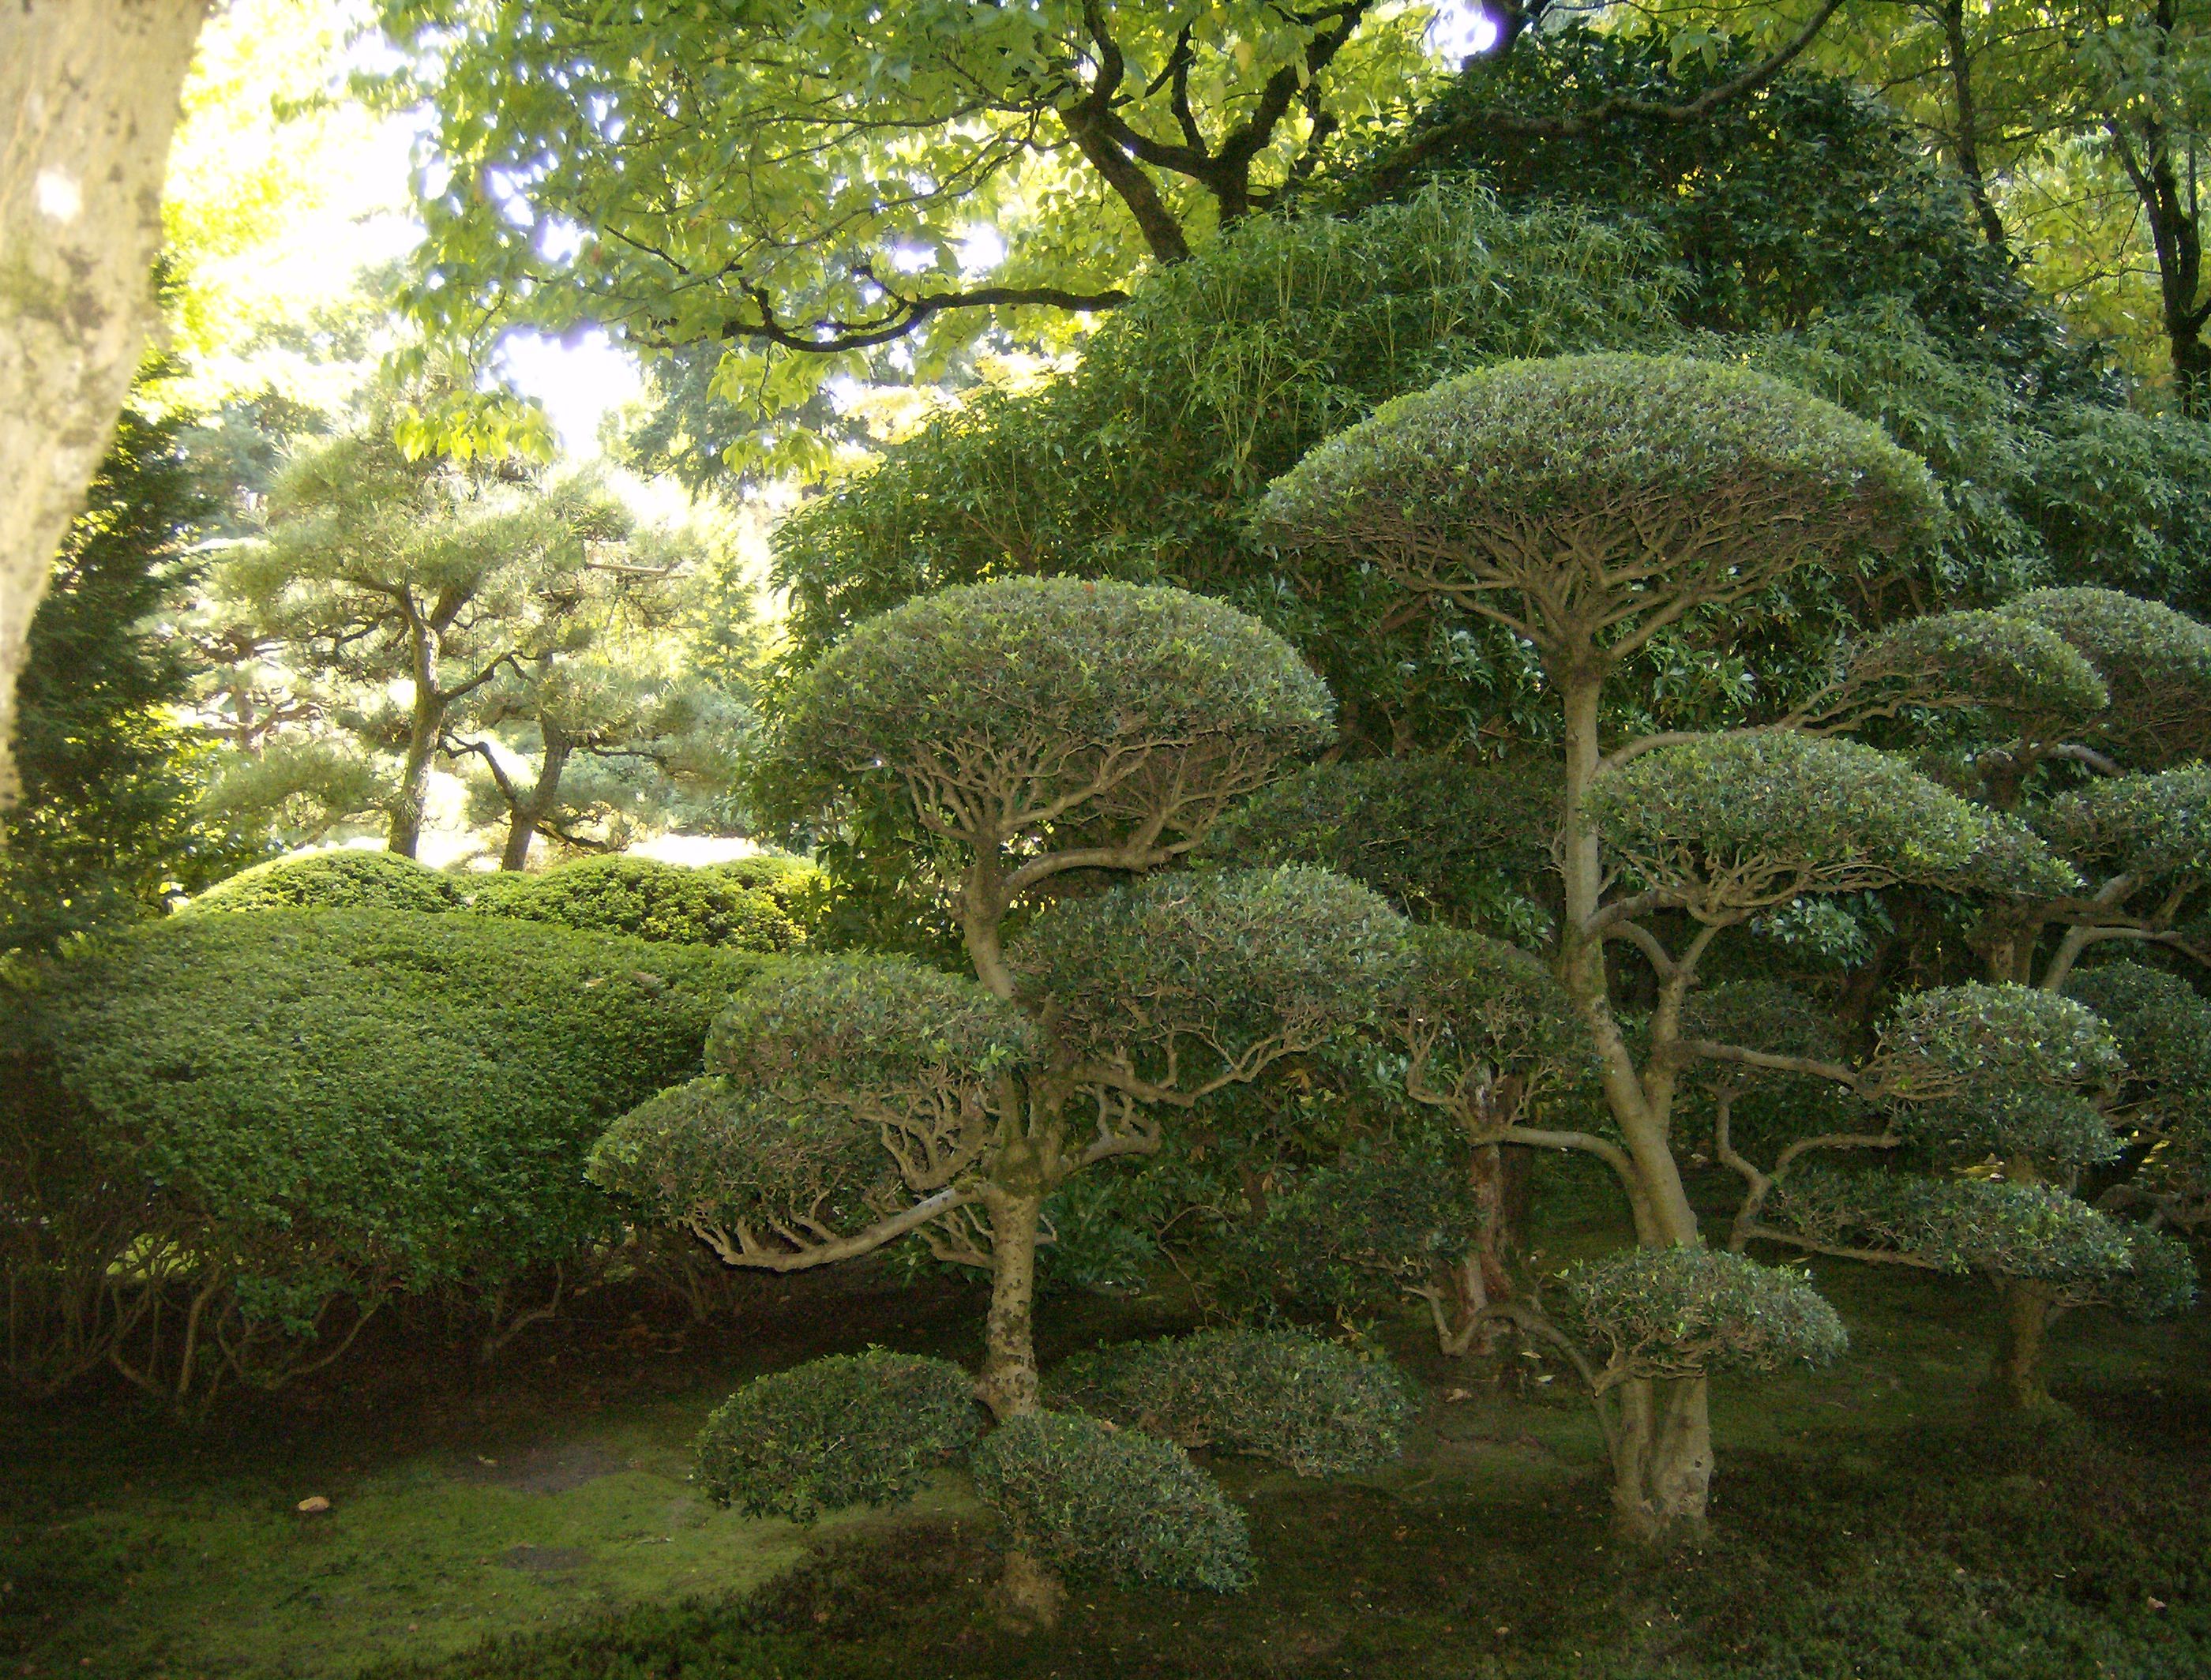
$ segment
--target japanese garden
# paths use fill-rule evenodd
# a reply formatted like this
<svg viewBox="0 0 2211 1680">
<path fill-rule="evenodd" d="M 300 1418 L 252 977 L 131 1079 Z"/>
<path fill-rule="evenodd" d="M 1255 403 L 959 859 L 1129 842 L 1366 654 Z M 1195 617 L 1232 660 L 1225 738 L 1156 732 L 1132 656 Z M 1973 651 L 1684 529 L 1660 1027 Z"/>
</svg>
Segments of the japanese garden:
<svg viewBox="0 0 2211 1680">
<path fill-rule="evenodd" d="M 0 35 L 0 1672 L 130 1680 L 792 1680 L 1382 1676 L 1407 1680 L 2184 1680 L 2211 1660 L 2211 306 L 2197 154 L 2211 146 L 2211 7 L 2148 0 L 21 0 Z"/>
</svg>

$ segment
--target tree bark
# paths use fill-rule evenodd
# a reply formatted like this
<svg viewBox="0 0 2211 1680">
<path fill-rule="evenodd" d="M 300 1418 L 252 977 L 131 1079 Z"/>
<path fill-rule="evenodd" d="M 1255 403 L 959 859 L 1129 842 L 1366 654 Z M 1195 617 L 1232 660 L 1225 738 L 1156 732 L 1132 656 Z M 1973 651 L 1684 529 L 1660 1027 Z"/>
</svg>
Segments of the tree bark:
<svg viewBox="0 0 2211 1680">
<path fill-rule="evenodd" d="M 2003 1322 L 1990 1375 L 1989 1396 L 1996 1410 L 2023 1414 L 2051 1409 L 2055 1405 L 2044 1380 L 2042 1357 L 2056 1293 L 2049 1284 L 2031 1279 L 2008 1279 L 2002 1286 Z"/>
<path fill-rule="evenodd" d="M 556 728 L 540 722 L 543 753 L 538 775 L 526 799 L 510 806 L 510 822 L 500 865 L 502 871 L 520 871 L 526 867 L 530 851 L 539 826 L 554 806 L 565 765 L 573 751 L 567 738 Z"/>
<path fill-rule="evenodd" d="M 426 810 L 430 767 L 439 738 L 436 716 L 426 726 L 419 710 L 411 728 L 399 783 L 391 811 L 387 833 L 387 848 L 392 853 L 412 859 L 416 856 Z"/>
<path fill-rule="evenodd" d="M 206 0 L 14 0 L 0 11 L 0 807 L 21 791 L 13 758 L 15 693 L 29 624 L 47 585 L 54 555 L 107 449 L 154 316 L 150 269 L 161 244 L 161 201 L 181 87 L 206 10 Z"/>
<path fill-rule="evenodd" d="M 1027 1548 L 1017 1544 L 1009 1548 L 996 1594 L 1001 1614 L 1016 1632 L 1047 1630 L 1057 1626 L 1068 1594 L 1057 1573 Z"/>
<path fill-rule="evenodd" d="M 1707 1382 L 1699 1379 L 1663 1383 L 1633 1379 L 1621 1385 L 1619 1438 L 1613 1461 L 1615 1526 L 1621 1537 L 1642 1544 L 1667 1544 L 1697 1536 L 1705 1529 L 1712 1466 Z"/>
<path fill-rule="evenodd" d="M 1036 1248 L 1044 1197 L 1040 1188 L 1014 1191 L 995 1190 L 985 1198 L 991 1229 L 992 1294 L 986 1320 L 984 1360 L 976 1393 L 999 1422 L 1040 1411 L 1039 1384 L 1034 1350 L 1033 1314 Z"/>
</svg>

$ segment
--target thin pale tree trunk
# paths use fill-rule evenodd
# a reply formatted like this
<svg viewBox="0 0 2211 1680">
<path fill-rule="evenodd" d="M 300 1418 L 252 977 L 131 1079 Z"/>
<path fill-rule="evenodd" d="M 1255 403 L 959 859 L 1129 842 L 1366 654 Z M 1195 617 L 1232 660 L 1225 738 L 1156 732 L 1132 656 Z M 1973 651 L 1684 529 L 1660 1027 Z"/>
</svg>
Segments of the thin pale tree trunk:
<svg viewBox="0 0 2211 1680">
<path fill-rule="evenodd" d="M 21 790 L 13 758 L 15 691 L 30 622 L 47 585 L 54 556 L 105 454 L 154 317 L 150 268 L 162 241 L 161 203 L 181 88 L 207 9 L 206 0 L 11 0 L 0 9 L 0 807 Z"/>
<path fill-rule="evenodd" d="M 991 1232 L 992 1294 L 986 1320 L 984 1360 L 976 1393 L 999 1422 L 1040 1411 L 1039 1382 L 1034 1349 L 1033 1316 L 1037 1244 L 1044 1197 L 1039 1190 L 994 1190 L 986 1200 Z"/>
</svg>

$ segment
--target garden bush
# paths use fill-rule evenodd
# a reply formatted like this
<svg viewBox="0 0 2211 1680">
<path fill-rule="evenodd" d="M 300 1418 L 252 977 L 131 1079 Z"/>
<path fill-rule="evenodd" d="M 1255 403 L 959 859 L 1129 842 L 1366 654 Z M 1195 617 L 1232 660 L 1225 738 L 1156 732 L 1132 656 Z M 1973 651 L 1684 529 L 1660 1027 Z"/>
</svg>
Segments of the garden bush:
<svg viewBox="0 0 2211 1680">
<path fill-rule="evenodd" d="M 711 1018 L 758 966 L 753 958 L 471 916 L 366 910 L 272 911 L 179 918 L 112 937 L 11 977 L 0 1003 L 0 1236 L 20 1317 L 42 1317 L 54 1335 L 18 1339 L 15 1375 L 51 1387 L 111 1360 L 181 1397 L 233 1378 L 266 1379 L 391 1295 L 437 1290 L 494 1302 L 528 1278 L 576 1264 L 622 1234 L 615 1204 L 584 1178 L 585 1153 L 610 1120 L 696 1069 Z M 202 1339 L 157 1335 L 160 1302 L 197 1302 Z"/>
<path fill-rule="evenodd" d="M 857 1504 L 881 1507 L 905 1503 L 918 1491 L 929 1471 L 965 1457 L 980 1432 L 971 1377 L 948 1360 L 896 1354 L 873 1348 L 861 1354 L 826 1357 L 752 1381 L 714 1412 L 697 1441 L 698 1482 L 711 1501 L 754 1517 L 773 1515 L 810 1523 L 822 1510 Z"/>
<path fill-rule="evenodd" d="M 212 886 L 185 906 L 185 912 L 269 910 L 288 909 L 401 910 L 433 912 L 459 908 L 463 897 L 458 882 L 406 856 L 385 850 L 348 849 L 283 858 L 255 866 Z"/>
<path fill-rule="evenodd" d="M 1396 1457 L 1412 1399 L 1403 1378 L 1385 1359 L 1363 1359 L 1342 1346 L 1293 1329 L 1239 1328 L 1117 1346 L 1078 1355 L 1062 1364 L 1053 1380 L 1064 1404 L 1194 1449 L 1210 1448 L 1272 1459 L 1307 1477 L 1368 1472 Z"/>
<path fill-rule="evenodd" d="M 1078 1415 L 1044 1412 L 1013 1417 L 987 1436 L 974 1455 L 972 1466 L 978 1494 L 1000 1514 L 1014 1546 L 1071 1574 L 1216 1592 L 1237 1591 L 1251 1583 L 1255 1568 L 1244 1516 L 1175 1445 Z"/>
<path fill-rule="evenodd" d="M 1563 1282 L 1578 1318 L 1612 1370 L 1634 1378 L 1695 1378 L 1722 1370 L 1768 1374 L 1794 1364 L 1825 1365 L 1845 1351 L 1848 1338 L 1838 1315 L 1799 1272 L 1759 1264 L 1740 1254 L 1688 1245 L 1623 1249 L 1568 1269 Z"/>
<path fill-rule="evenodd" d="M 760 952 L 784 952 L 801 941 L 799 933 L 774 893 L 741 883 L 718 869 L 700 869 L 630 855 L 578 860 L 540 873 L 500 872 L 479 877 L 465 888 L 466 908 L 478 914 L 535 921 L 657 942 L 706 945 Z"/>
</svg>

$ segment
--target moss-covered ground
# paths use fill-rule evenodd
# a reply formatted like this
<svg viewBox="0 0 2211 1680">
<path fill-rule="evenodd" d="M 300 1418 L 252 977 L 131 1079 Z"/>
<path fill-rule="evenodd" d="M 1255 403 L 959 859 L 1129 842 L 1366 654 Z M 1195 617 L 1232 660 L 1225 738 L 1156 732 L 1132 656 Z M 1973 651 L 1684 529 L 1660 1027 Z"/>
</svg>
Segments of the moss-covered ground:
<svg viewBox="0 0 2211 1680">
<path fill-rule="evenodd" d="M 740 1290 L 733 1319 L 714 1333 L 637 1317 L 610 1297 L 559 1328 L 526 1334 L 495 1367 L 386 1344 L 327 1387 L 245 1406 L 195 1432 L 129 1409 L 31 1408 L 0 1417 L 0 1675 L 491 1680 L 935 1680 L 952 1677 L 1647 1677 L 1678 1680 L 2163 1680 L 2211 1675 L 2211 1333 L 2203 1316 L 2150 1327 L 2085 1314 L 2059 1326 L 2053 1372 L 2071 1417 L 2036 1429 L 1994 1425 L 1977 1408 L 1991 1314 L 1977 1290 L 1836 1266 L 1819 1274 L 1853 1330 L 1852 1353 L 1833 1371 L 1716 1392 L 1719 1464 L 1711 1538 L 1660 1558 L 1624 1554 L 1610 1538 L 1587 1407 L 1533 1365 L 1488 1382 L 1425 1350 L 1412 1321 L 1381 1333 L 1426 1385 L 1429 1400 L 1406 1459 L 1389 1474 L 1352 1484 L 1302 1481 L 1233 1459 L 1212 1465 L 1247 1508 L 1263 1568 L 1257 1589 L 1234 1599 L 1079 1589 L 1057 1633 L 1021 1640 L 996 1631 L 985 1598 L 995 1568 L 990 1522 L 950 1475 L 914 1508 L 799 1529 L 709 1508 L 684 1484 L 688 1436 L 743 1375 L 861 1343 L 965 1353 L 977 1301 L 967 1290 L 850 1275 Z M 1045 1304 L 1046 1354 L 1174 1322 L 1169 1303 L 1063 1296 Z M 294 1508 L 314 1494 L 333 1508 L 312 1517 Z"/>
</svg>

